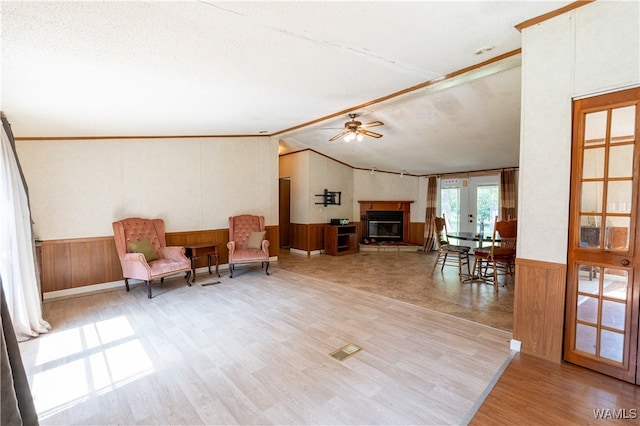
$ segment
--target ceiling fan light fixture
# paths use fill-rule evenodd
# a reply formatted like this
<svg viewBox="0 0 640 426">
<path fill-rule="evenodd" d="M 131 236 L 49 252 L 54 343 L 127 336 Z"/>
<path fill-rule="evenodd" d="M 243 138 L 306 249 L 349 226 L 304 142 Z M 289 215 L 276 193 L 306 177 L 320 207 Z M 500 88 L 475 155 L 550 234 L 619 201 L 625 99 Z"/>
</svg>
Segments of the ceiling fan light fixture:
<svg viewBox="0 0 640 426">
<path fill-rule="evenodd" d="M 384 123 L 380 121 L 375 121 L 370 123 L 364 124 L 361 122 L 356 120 L 357 114 L 349 114 L 350 120 L 344 124 L 344 130 L 340 133 L 332 137 L 329 141 L 333 141 L 342 137 L 345 142 L 349 142 L 355 140 L 359 142 L 364 140 L 364 136 L 367 136 L 375 138 L 381 138 L 382 134 L 371 131 L 367 128 L 384 125 Z"/>
</svg>

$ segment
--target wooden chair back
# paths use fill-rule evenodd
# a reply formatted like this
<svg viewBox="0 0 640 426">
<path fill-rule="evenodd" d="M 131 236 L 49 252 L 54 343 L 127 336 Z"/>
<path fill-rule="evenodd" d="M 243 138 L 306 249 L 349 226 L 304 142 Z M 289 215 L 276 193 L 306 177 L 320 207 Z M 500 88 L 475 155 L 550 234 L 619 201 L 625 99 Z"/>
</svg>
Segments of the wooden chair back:
<svg viewBox="0 0 640 426">
<path fill-rule="evenodd" d="M 432 223 L 433 221 L 434 237 L 436 241 L 437 247 L 439 250 L 442 246 L 450 244 L 447 235 L 446 219 L 444 215 L 441 218 L 433 215 Z"/>
</svg>

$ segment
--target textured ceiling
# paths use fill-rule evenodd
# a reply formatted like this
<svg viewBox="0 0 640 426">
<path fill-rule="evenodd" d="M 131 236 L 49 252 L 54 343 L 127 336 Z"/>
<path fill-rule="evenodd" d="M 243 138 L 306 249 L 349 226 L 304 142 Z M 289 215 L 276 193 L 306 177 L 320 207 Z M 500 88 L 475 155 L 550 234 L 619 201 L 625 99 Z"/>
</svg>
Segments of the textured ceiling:
<svg viewBox="0 0 640 426">
<path fill-rule="evenodd" d="M 1 108 L 9 119 L 16 137 L 235 135 L 275 134 L 280 140 L 282 152 L 310 148 L 355 167 L 423 174 L 517 166 L 518 160 L 520 99 L 520 55 L 513 55 L 465 75 L 378 103 L 372 101 L 426 82 L 436 80 L 518 49 L 521 35 L 513 26 L 566 5 L 570 1 L 326 2 L 239 2 L 190 1 L 170 2 L 2 2 Z M 366 138 L 362 143 L 328 142 L 347 122 L 347 112 L 361 113 L 361 122 L 380 120 L 386 124 L 374 129 L 385 136 L 379 139 Z M 292 131 L 282 132 L 306 123 L 314 123 Z M 488 47 L 493 49 L 480 55 L 475 52 Z"/>
</svg>

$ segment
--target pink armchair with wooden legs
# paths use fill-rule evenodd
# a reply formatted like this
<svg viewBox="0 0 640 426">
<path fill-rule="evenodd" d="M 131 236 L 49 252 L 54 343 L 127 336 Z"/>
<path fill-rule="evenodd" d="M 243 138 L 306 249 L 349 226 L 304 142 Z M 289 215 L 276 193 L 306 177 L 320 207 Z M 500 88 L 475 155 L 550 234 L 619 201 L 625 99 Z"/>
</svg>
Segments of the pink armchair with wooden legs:
<svg viewBox="0 0 640 426">
<path fill-rule="evenodd" d="M 129 218 L 113 222 L 113 226 L 116 248 L 121 263 L 126 290 L 130 291 L 128 279 L 135 279 L 145 281 L 148 292 L 148 298 L 152 298 L 151 281 L 159 278 L 162 283 L 165 277 L 173 274 L 184 273 L 187 285 L 191 286 L 189 279 L 191 272 L 191 262 L 185 255 L 185 247 L 167 247 L 165 237 L 165 226 L 162 219 Z"/>
<path fill-rule="evenodd" d="M 233 278 L 236 264 L 244 264 L 261 262 L 263 268 L 266 266 L 265 274 L 269 275 L 269 241 L 264 239 L 266 234 L 264 216 L 241 215 L 229 218 L 229 241 L 227 245 L 228 251 L 230 278 Z"/>
</svg>

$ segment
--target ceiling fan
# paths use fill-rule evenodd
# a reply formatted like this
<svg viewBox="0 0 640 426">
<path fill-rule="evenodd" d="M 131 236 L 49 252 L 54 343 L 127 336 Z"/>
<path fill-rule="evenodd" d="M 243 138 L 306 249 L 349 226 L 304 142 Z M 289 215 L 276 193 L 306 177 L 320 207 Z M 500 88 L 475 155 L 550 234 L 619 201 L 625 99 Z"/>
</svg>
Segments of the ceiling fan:
<svg viewBox="0 0 640 426">
<path fill-rule="evenodd" d="M 366 128 L 383 125 L 384 123 L 380 121 L 375 121 L 364 125 L 359 121 L 355 120 L 358 115 L 353 113 L 348 116 L 352 119 L 345 123 L 343 131 L 330 139 L 329 141 L 333 141 L 344 136 L 344 140 L 348 142 L 357 139 L 358 141 L 362 141 L 364 135 L 376 138 L 380 138 L 384 135 L 367 130 Z"/>
</svg>

